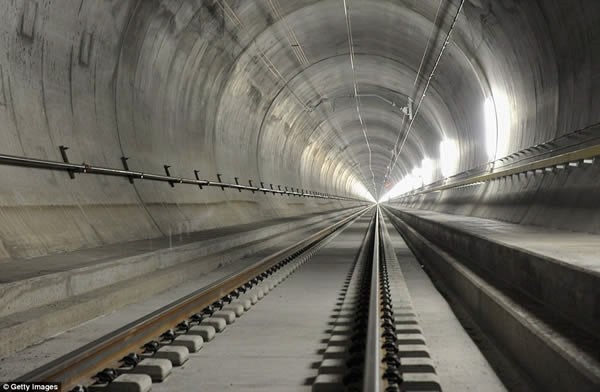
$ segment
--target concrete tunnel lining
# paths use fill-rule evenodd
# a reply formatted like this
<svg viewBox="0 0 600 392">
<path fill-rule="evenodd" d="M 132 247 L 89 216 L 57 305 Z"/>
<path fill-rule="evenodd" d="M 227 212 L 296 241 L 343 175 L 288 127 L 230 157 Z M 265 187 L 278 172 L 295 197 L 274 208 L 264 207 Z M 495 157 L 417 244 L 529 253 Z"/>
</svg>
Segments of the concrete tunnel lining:
<svg viewBox="0 0 600 392">
<path fill-rule="evenodd" d="M 141 352 L 151 337 L 178 358 L 163 359 L 164 369 L 183 364 L 158 390 L 256 388 L 329 390 L 355 376 L 356 344 L 363 336 L 365 353 L 388 353 L 386 362 L 365 354 L 362 382 L 386 366 L 386 384 L 395 377 L 398 389 L 475 390 L 596 390 L 600 382 L 599 334 L 600 294 L 598 259 L 600 146 L 600 1 L 588 0 L 15 0 L 0 2 L 0 306 L 0 378 L 47 379 L 39 374 L 76 374 L 86 386 L 108 362 L 102 350 L 98 360 L 84 351 L 97 343 L 106 348 L 113 332 L 124 339 L 113 345 L 123 352 Z M 215 323 L 220 331 L 290 276 L 281 287 L 195 358 L 187 357 L 192 350 L 169 340 L 189 337 L 188 325 Z M 153 330 L 131 338 L 137 322 Z M 125 361 L 119 351 L 108 366 L 117 368 Z M 174 313 L 173 299 L 184 306 Z M 231 368 L 244 370 L 231 379 Z"/>
<path fill-rule="evenodd" d="M 313 65 L 301 68 L 287 42 L 283 21 L 277 20 L 266 5 L 256 1 L 232 1 L 226 2 L 243 24 L 235 25 L 216 2 L 178 1 L 59 2 L 55 0 L 38 0 L 32 13 L 30 1 L 3 2 L 0 6 L 2 95 L 0 122 L 4 153 L 60 160 L 58 145 L 68 145 L 70 160 L 119 167 L 121 156 L 130 156 L 130 167 L 159 172 L 166 163 L 177 176 L 199 170 L 208 177 L 218 174 L 350 196 L 363 187 L 369 188 L 369 163 L 352 99 L 333 113 L 324 103 L 308 114 L 257 57 L 255 46 L 259 45 L 270 60 L 304 104 L 318 102 L 320 98 L 353 92 L 342 1 L 279 1 L 284 20 L 295 33 Z M 440 65 L 398 166 L 391 171 L 392 184 L 416 167 L 425 156 L 436 159 L 441 135 L 457 140 L 460 152 L 459 172 L 485 164 L 483 102 L 486 92 L 505 94 L 510 110 L 510 135 L 507 153 L 598 123 L 598 65 L 598 3 L 586 1 L 555 2 L 479 1 L 466 1 L 449 47 Z M 82 177 L 72 181 L 63 174 L 2 166 L 0 258 L 31 257 L 112 243 L 261 220 L 277 216 L 290 216 L 345 206 L 344 202 L 298 201 L 210 189 L 204 190 L 140 182 L 133 185 L 119 179 Z M 349 2 L 357 61 L 358 84 L 366 86 L 364 92 L 387 96 L 389 87 L 407 97 L 416 94 L 410 82 L 418 66 L 434 22 L 439 1 L 374 1 Z M 397 116 L 383 114 L 385 101 L 362 99 L 374 147 L 373 170 L 380 186 L 386 170 L 385 163 L 396 138 Z M 437 53 L 459 2 L 444 4 L 427 60 Z M 475 209 L 464 208 L 465 213 L 487 214 L 486 196 L 476 196 L 467 203 L 480 205 Z M 536 223 L 576 229 L 575 222 L 560 222 L 550 216 L 536 219 Z M 425 60 L 422 79 L 432 65 Z M 597 224 L 589 224 L 584 230 L 597 231 Z M 573 201 L 565 200 L 563 209 L 571 208 Z M 446 208 L 441 197 L 436 208 Z M 307 143 L 306 134 L 315 133 Z"/>
</svg>

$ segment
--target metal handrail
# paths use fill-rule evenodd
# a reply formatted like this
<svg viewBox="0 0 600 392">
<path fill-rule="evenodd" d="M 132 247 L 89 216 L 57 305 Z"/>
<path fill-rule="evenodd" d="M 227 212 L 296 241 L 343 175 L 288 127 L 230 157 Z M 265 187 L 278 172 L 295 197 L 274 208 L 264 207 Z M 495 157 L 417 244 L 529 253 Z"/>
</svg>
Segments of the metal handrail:
<svg viewBox="0 0 600 392">
<path fill-rule="evenodd" d="M 462 180 L 443 185 L 435 186 L 429 188 L 417 190 L 401 195 L 390 200 L 390 201 L 410 196 L 421 194 L 431 193 L 473 184 L 524 173 L 531 172 L 538 170 L 554 168 L 561 165 L 567 165 L 575 162 L 579 162 L 600 156 L 600 144 L 568 152 L 551 157 L 540 159 L 535 161 L 489 173 L 475 175 Z"/>
<path fill-rule="evenodd" d="M 363 391 L 368 391 L 379 392 L 381 389 L 381 383 L 382 379 L 381 372 L 381 345 L 380 340 L 381 336 L 380 325 L 380 299 L 379 276 L 379 206 L 377 206 L 375 213 L 375 221 L 372 263 L 368 322 L 364 370 L 363 387 Z"/>
<path fill-rule="evenodd" d="M 258 192 L 315 198 L 326 199 L 365 202 L 364 200 L 348 197 L 332 195 L 318 192 L 306 191 L 301 192 L 284 190 L 278 190 L 269 188 L 243 185 L 218 181 L 212 181 L 180 177 L 137 171 L 90 165 L 85 163 L 79 164 L 17 156 L 4 154 L 0 154 L 0 164 L 5 165 L 60 171 L 71 173 L 103 175 L 127 178 L 131 180 L 135 179 L 164 182 L 172 184 L 185 184 L 190 185 L 225 188 Z"/>
</svg>

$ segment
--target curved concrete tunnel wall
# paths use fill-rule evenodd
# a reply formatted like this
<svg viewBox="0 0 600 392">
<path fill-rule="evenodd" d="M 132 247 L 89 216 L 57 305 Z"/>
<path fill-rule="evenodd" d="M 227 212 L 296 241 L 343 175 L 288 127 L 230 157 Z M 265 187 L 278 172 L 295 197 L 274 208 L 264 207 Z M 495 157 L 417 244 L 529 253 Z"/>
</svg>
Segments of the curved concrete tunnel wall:
<svg viewBox="0 0 600 392">
<path fill-rule="evenodd" d="M 192 176 L 194 168 L 209 180 L 222 172 L 224 179 L 278 184 L 355 197 L 363 185 L 378 194 L 403 120 L 385 100 L 401 103 L 419 95 L 460 2 L 456 1 L 348 1 L 357 67 L 351 71 L 343 0 L 280 0 L 279 19 L 265 1 L 134 0 L 102 1 L 17 0 L 0 2 L 0 131 L 3 153 L 60 160 L 59 145 L 67 145 L 70 160 L 120 168 L 122 156 L 128 156 L 130 168 L 160 173 L 167 163 L 174 175 Z M 509 143 L 504 154 L 598 123 L 600 87 L 599 69 L 600 3 L 585 0 L 542 2 L 468 0 L 465 5 L 397 166 L 392 168 L 388 183 L 396 183 L 425 157 L 437 158 L 441 137 L 456 139 L 460 150 L 459 172 L 486 163 L 483 104 L 487 95 L 505 95 L 511 111 Z M 28 257 L 104 244 L 338 208 L 352 204 L 227 191 L 142 182 L 131 185 L 124 179 L 83 176 L 70 180 L 66 174 L 0 166 L 0 257 Z M 543 188 L 544 184 L 523 184 L 501 189 L 480 190 L 458 201 L 444 203 L 450 192 L 413 205 L 551 225 L 577 204 L 568 195 L 536 213 L 537 219 L 527 220 L 510 202 L 516 193 L 526 209 L 541 200 L 521 197 Z M 352 97 L 355 78 L 362 94 L 384 97 L 360 99 L 372 151 L 369 155 Z M 288 29 L 292 30 L 310 62 L 302 66 L 294 55 Z M 577 190 L 591 188 L 586 174 L 563 182 Z M 418 81 L 413 85 L 431 30 L 435 32 Z M 586 216 L 586 230 L 598 231 L 598 213 Z M 506 194 L 504 210 L 487 202 Z M 556 226 L 574 228 L 563 221 Z"/>
<path fill-rule="evenodd" d="M 500 143 L 497 158 L 503 157 L 531 146 L 559 139 L 563 136 L 583 130 L 589 131 L 589 136 L 574 136 L 572 145 L 596 142 L 600 131 L 600 101 L 598 97 L 600 90 L 600 24 L 600 3 L 586 1 L 564 2 L 501 2 L 471 1 L 472 7 L 465 7 L 465 17 L 474 20 L 478 15 L 482 36 L 454 35 L 453 39 L 460 46 L 468 47 L 467 42 L 477 39 L 476 69 L 484 70 L 483 74 L 494 95 L 504 94 L 509 105 L 511 115 L 509 132 L 504 146 Z M 525 176 L 412 197 L 402 201 L 405 206 L 549 227 L 566 230 L 600 233 L 600 213 L 597 202 L 600 192 L 597 180 L 600 174 L 597 162 L 593 165 L 554 173 L 547 176 Z M 464 141 L 460 140 L 462 154 L 461 169 L 475 168 L 474 161 L 464 164 Z M 462 104 L 454 113 L 468 107 Z M 479 110 L 477 115 L 483 115 L 483 110 Z"/>
<path fill-rule="evenodd" d="M 173 175 L 192 177 L 194 168 L 206 179 L 216 180 L 216 173 L 223 173 L 223 181 L 232 182 L 235 175 L 244 183 L 249 179 L 269 183 L 352 196 L 352 176 L 346 173 L 345 182 L 332 183 L 333 172 L 313 179 L 300 176 L 299 152 L 283 145 L 287 139 L 263 139 L 259 157 L 255 139 L 261 114 L 268 103 L 258 89 L 232 77 L 240 51 L 231 38 L 223 34 L 209 9 L 192 2 L 171 3 L 146 1 L 98 2 L 2 2 L 0 12 L 2 35 L 2 82 L 5 100 L 0 108 L 3 153 L 60 161 L 59 145 L 67 145 L 69 160 L 121 168 L 121 156 L 128 156 L 131 169 L 162 173 L 164 164 L 169 164 Z M 138 181 L 133 186 L 123 179 L 81 175 L 72 180 L 64 173 L 0 166 L 2 181 L 1 197 L 0 257 L 30 257 L 105 244 L 210 228 L 351 206 L 356 204 L 305 198 L 274 196 L 191 186 L 170 187 L 166 184 Z M 35 20 L 32 37 L 21 32 L 23 13 Z M 89 58 L 82 58 L 82 45 L 89 45 Z M 261 165 L 274 168 L 263 174 Z"/>
</svg>

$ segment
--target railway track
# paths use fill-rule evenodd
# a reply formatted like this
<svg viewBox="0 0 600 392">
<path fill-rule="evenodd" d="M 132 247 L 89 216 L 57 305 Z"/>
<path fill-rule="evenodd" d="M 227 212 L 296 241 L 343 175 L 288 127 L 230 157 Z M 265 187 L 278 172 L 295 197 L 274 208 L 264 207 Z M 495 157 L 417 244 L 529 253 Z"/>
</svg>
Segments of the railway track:
<svg viewBox="0 0 600 392">
<path fill-rule="evenodd" d="M 445 391 L 464 390 L 463 385 L 476 386 L 486 385 L 486 390 L 572 390 L 598 390 L 597 340 L 574 328 L 567 331 L 548 312 L 553 309 L 539 307 L 493 279 L 470 259 L 453 253 L 466 250 L 456 247 L 445 250 L 423 236 L 406 222 L 420 223 L 400 211 L 376 207 L 363 209 L 239 272 L 213 283 L 36 370 L 17 379 L 22 382 L 61 382 L 63 391 L 146 392 L 157 382 L 167 381 L 154 387 L 159 391 L 189 390 L 171 374 L 189 373 L 188 369 L 172 370 L 184 364 L 207 341 L 212 339 L 315 255 L 303 269 L 294 294 L 289 282 L 278 290 L 289 293 L 263 309 L 258 331 L 248 332 L 241 326 L 243 338 L 251 342 L 239 352 L 255 361 L 278 365 L 274 358 L 287 358 L 283 350 L 274 350 L 281 334 L 297 340 L 295 347 L 285 342 L 286 349 L 294 355 L 299 346 L 305 357 L 297 360 L 290 374 L 306 368 L 305 358 L 313 353 L 301 345 L 324 344 L 316 357 L 320 361 L 311 367 L 312 376 L 286 384 L 289 390 L 310 389 L 314 392 L 345 391 L 441 391 L 443 375 Z M 458 329 L 444 328 L 443 344 L 432 339 L 431 352 L 423 331 L 431 338 L 431 320 L 418 319 L 410 296 L 415 290 L 415 280 L 405 279 L 408 258 L 412 258 L 421 274 L 428 273 L 450 301 L 473 340 L 479 343 L 481 352 L 464 350 L 467 339 L 447 335 L 459 334 Z M 286 320 L 290 308 L 304 309 L 307 320 L 318 311 L 320 315 L 290 334 L 277 329 L 295 323 Z M 233 346 L 229 344 L 214 360 L 218 367 L 234 359 L 239 364 L 249 365 L 228 352 Z M 335 298 L 335 284 L 342 285 L 330 322 L 322 321 L 332 314 L 321 304 Z M 453 363 L 458 352 L 465 369 L 460 380 L 448 382 L 458 366 Z M 201 371 L 212 366 L 207 350 L 217 346 L 210 345 L 204 352 Z M 307 296 L 306 291 L 324 287 L 328 288 L 322 296 Z M 316 334 L 324 324 L 332 325 L 323 341 Z M 398 253 L 399 232 L 405 239 L 406 255 Z M 210 381 L 229 383 L 231 374 L 221 374 Z M 521 331 L 517 336 L 505 335 L 506 324 Z M 333 246 L 329 243 L 343 232 L 346 239 Z M 441 302 L 433 308 L 437 316 L 447 302 Z M 422 316 L 423 298 L 415 296 Z M 531 354 L 532 348 L 545 351 L 543 356 Z M 497 306 L 480 307 L 479 302 L 484 300 Z M 551 383 L 544 369 L 552 366 Z M 253 369 L 262 378 L 265 367 Z M 471 376 L 468 371 L 477 368 L 478 374 Z M 344 231 L 357 220 L 362 223 Z M 399 231 L 389 235 L 388 226 Z M 421 225 L 420 230 L 426 234 L 428 226 Z M 256 385 L 246 381 L 237 385 Z M 511 347 L 514 340 L 523 343 Z M 272 336 L 265 338 L 265 328 Z"/>
<path fill-rule="evenodd" d="M 204 342 L 211 339 L 239 317 L 267 293 L 280 283 L 300 266 L 329 239 L 367 211 L 367 207 L 301 241 L 274 254 L 239 272 L 218 281 L 209 286 L 180 299 L 107 335 L 18 378 L 18 382 L 60 382 L 63 391 L 145 391 L 150 389 L 153 382 L 160 382 L 168 376 L 173 366 L 179 366 L 187 360 L 189 353 L 199 350 Z"/>
<path fill-rule="evenodd" d="M 263 259 L 255 264 L 176 301 L 68 354 L 18 378 L 18 382 L 60 382 L 63 391 L 75 392 L 90 391 L 149 391 L 153 383 L 165 381 L 174 368 L 183 365 L 188 359 L 190 354 L 200 350 L 205 341 L 210 341 L 303 264 L 316 252 L 357 219 L 367 213 L 368 207 L 277 253 Z M 379 391 L 442 390 L 418 323 L 379 208 L 372 208 L 372 216 L 350 275 L 344 289 L 331 337 L 313 386 L 313 391 L 347 390 L 352 391 Z"/>
<path fill-rule="evenodd" d="M 571 258 L 552 258 L 521 247 L 511 232 L 504 238 L 498 234 L 480 238 L 459 227 L 452 227 L 441 224 L 425 224 L 426 220 L 418 219 L 402 210 L 384 207 L 384 212 L 436 286 L 445 296 L 467 330 L 477 331 L 478 341 L 489 362 L 510 391 L 600 391 L 600 343 L 593 299 L 597 298 L 598 274 L 588 265 L 576 266 Z M 472 233 L 485 232 L 485 225 L 480 221 L 481 228 Z M 537 239 L 544 237 L 536 232 Z"/>
<path fill-rule="evenodd" d="M 375 207 L 363 209 L 241 271 L 213 283 L 36 370 L 17 379 L 22 382 L 61 382 L 63 391 L 144 392 L 153 388 L 158 391 L 189 390 L 191 378 L 211 378 L 204 385 L 232 388 L 228 385 L 236 376 L 225 372 L 218 375 L 206 375 L 220 366 L 257 366 L 244 374 L 238 385 L 245 390 L 263 377 L 268 380 L 265 370 L 280 371 L 276 357 L 293 367 L 288 376 L 305 369 L 312 352 L 317 360 L 303 376 L 286 384 L 284 390 L 311 390 L 315 392 L 344 391 L 423 391 L 460 390 L 461 384 L 448 383 L 448 352 L 435 339 L 430 347 L 423 335 L 440 339 L 431 333 L 431 322 L 418 317 L 411 299 L 416 281 L 405 278 L 406 268 L 398 258 L 398 240 L 399 234 L 387 232 L 395 227 L 407 239 L 406 243 L 418 257 L 417 267 L 429 266 L 441 269 L 441 261 L 449 258 L 438 252 L 435 245 L 417 241 L 416 235 L 386 208 Z M 538 381 L 526 377 L 538 368 L 525 369 L 510 356 L 498 351 L 496 340 L 486 338 L 486 356 L 509 390 L 540 390 Z M 207 346 L 199 356 L 191 355 L 217 336 L 300 267 L 302 272 L 295 274 L 295 283 L 287 283 L 258 310 L 253 311 L 228 333 L 228 338 Z M 303 312 L 310 323 L 287 320 L 291 312 Z M 462 346 L 448 339 L 448 344 L 454 344 L 454 352 L 463 355 Z M 472 386 L 494 377 L 482 377 L 466 383 Z M 330 325 L 321 341 L 317 334 L 323 325 Z M 451 273 L 447 271 L 445 276 L 435 275 L 434 282 L 444 282 Z M 273 347 L 283 339 L 280 335 L 296 341 L 283 343 L 283 348 Z M 305 290 L 321 290 L 325 295 L 305 295 Z M 281 332 L 288 325 L 297 324 L 296 331 Z M 461 359 L 473 364 L 478 360 L 472 355 Z M 499 380 L 492 391 L 505 390 Z M 335 303 L 333 311 L 324 304 L 333 299 Z M 478 331 L 472 338 L 477 341 L 485 332 Z M 236 343 L 229 343 L 232 334 L 237 334 Z M 301 346 L 317 344 L 312 351 Z M 235 345 L 245 341 L 249 343 L 238 349 Z M 491 369 L 481 365 L 480 373 Z M 191 365 L 178 369 L 190 359 Z M 279 391 L 275 385 L 268 391 Z M 406 282 L 412 282 L 410 292 Z M 336 284 L 341 291 L 336 295 Z M 569 380 L 564 385 L 575 384 Z"/>
<path fill-rule="evenodd" d="M 313 392 L 344 391 L 438 391 L 442 390 L 421 329 L 418 323 L 405 282 L 380 210 L 377 207 L 365 236 L 352 273 L 344 287 L 333 330 L 324 353 L 324 358 L 319 367 L 319 374 L 313 385 Z"/>
</svg>

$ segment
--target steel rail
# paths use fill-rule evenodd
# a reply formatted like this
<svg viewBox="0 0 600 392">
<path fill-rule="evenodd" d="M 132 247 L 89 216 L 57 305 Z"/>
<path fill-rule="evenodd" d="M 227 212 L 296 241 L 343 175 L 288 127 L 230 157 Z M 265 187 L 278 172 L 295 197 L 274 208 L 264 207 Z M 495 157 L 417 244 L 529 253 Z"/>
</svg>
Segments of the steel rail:
<svg viewBox="0 0 600 392">
<path fill-rule="evenodd" d="M 543 143 L 538 144 L 519 150 L 490 162 L 476 166 L 462 172 L 454 174 L 447 178 L 440 179 L 421 188 L 431 188 L 452 181 L 456 181 L 491 172 L 496 170 L 518 167 L 539 159 L 542 155 L 546 157 L 557 156 L 565 152 L 574 151 L 583 148 L 582 146 L 591 145 L 591 141 L 597 143 L 600 138 L 600 134 L 583 139 L 572 144 L 556 145 L 559 141 L 567 139 L 576 139 L 590 130 L 600 131 L 600 123 L 596 123 L 569 133 L 565 134 Z M 534 151 L 539 153 L 536 155 L 527 155 Z"/>
<path fill-rule="evenodd" d="M 106 368 L 119 368 L 122 358 L 131 353 L 142 353 L 144 344 L 153 340 L 160 340 L 160 336 L 166 331 L 175 327 L 181 322 L 222 298 L 237 288 L 273 266 L 283 259 L 306 247 L 324 239 L 345 225 L 350 223 L 372 207 L 366 207 L 290 246 L 273 254 L 242 270 L 188 295 L 84 346 L 18 378 L 19 382 L 61 382 L 63 390 L 68 391 L 79 385 L 91 385 L 97 373 Z"/>
<path fill-rule="evenodd" d="M 70 173 L 89 174 L 122 177 L 130 179 L 145 180 L 163 182 L 173 184 L 185 184 L 190 185 L 225 188 L 257 192 L 315 198 L 364 202 L 364 200 L 349 197 L 332 195 L 319 192 L 305 191 L 300 192 L 267 188 L 229 183 L 165 175 L 145 172 L 90 165 L 85 163 L 79 164 L 18 156 L 4 154 L 0 154 L 0 164 L 5 165 L 49 170 L 62 171 Z"/>
<path fill-rule="evenodd" d="M 381 391 L 382 380 L 381 365 L 381 335 L 380 298 L 379 269 L 379 207 L 376 207 L 374 221 L 375 219 L 371 275 L 369 306 L 369 310 L 365 357 L 365 366 L 363 380 L 363 391 L 368 391 L 377 392 Z"/>
<path fill-rule="evenodd" d="M 535 161 L 489 173 L 472 176 L 462 180 L 443 185 L 433 186 L 434 187 L 414 191 L 391 199 L 390 201 L 414 195 L 436 192 L 473 184 L 510 176 L 549 168 L 553 169 L 560 165 L 567 165 L 571 163 L 579 162 L 600 156 L 600 144 L 564 153 L 551 157 L 539 159 Z"/>
</svg>

